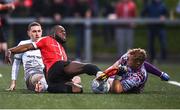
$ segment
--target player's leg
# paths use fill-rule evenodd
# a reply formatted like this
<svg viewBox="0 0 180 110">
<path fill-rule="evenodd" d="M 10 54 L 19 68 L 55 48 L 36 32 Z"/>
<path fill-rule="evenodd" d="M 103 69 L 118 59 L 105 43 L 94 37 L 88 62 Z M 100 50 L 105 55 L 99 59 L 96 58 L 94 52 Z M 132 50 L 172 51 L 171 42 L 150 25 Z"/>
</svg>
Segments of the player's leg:
<svg viewBox="0 0 180 110">
<path fill-rule="evenodd" d="M 127 28 L 129 29 L 125 29 L 126 33 L 126 38 L 127 48 L 125 45 L 126 49 L 126 50 L 131 49 L 133 47 L 134 41 L 134 30 L 131 28 Z"/>
<path fill-rule="evenodd" d="M 81 84 L 81 77 L 79 76 L 74 76 L 72 80 L 72 82 L 77 84 Z"/>
<path fill-rule="evenodd" d="M 156 55 L 155 54 L 154 45 L 155 41 L 154 43 L 157 31 L 154 29 L 149 29 L 148 36 L 148 49 L 150 57 L 150 62 L 152 63 Z"/>
<path fill-rule="evenodd" d="M 95 65 L 87 63 L 82 63 L 77 61 L 73 61 L 66 66 L 64 68 L 65 73 L 71 76 L 74 76 L 85 73 L 89 75 L 96 75 L 98 71 L 102 71 Z"/>
<path fill-rule="evenodd" d="M 166 53 L 167 47 L 167 40 L 166 31 L 164 29 L 160 29 L 159 32 L 159 37 L 161 52 L 161 60 L 165 60 L 167 56 L 167 51 Z"/>
<path fill-rule="evenodd" d="M 123 91 L 123 87 L 119 79 L 115 78 L 112 82 L 111 86 L 111 90 L 109 90 L 113 93 L 122 93 Z"/>
<path fill-rule="evenodd" d="M 47 91 L 51 93 L 82 93 L 83 91 L 83 89 L 81 85 L 74 83 L 71 81 L 66 81 L 68 82 L 61 81 L 63 82 L 55 83 L 49 83 Z"/>
<path fill-rule="evenodd" d="M 82 86 L 80 85 L 81 81 L 80 77 L 76 76 L 75 78 L 74 75 L 69 75 L 64 72 L 64 67 L 66 67 L 71 62 L 67 62 L 59 61 L 57 62 L 49 69 L 47 78 L 48 82 L 48 92 L 53 93 L 81 93 L 82 91 Z"/>
<path fill-rule="evenodd" d="M 118 57 L 119 57 L 125 53 L 126 52 L 125 47 L 125 42 L 126 44 L 125 40 L 125 36 L 126 37 L 124 33 L 124 29 L 120 28 L 117 28 L 115 31 L 115 39 L 117 44 L 117 48 L 118 54 L 117 53 Z"/>
</svg>

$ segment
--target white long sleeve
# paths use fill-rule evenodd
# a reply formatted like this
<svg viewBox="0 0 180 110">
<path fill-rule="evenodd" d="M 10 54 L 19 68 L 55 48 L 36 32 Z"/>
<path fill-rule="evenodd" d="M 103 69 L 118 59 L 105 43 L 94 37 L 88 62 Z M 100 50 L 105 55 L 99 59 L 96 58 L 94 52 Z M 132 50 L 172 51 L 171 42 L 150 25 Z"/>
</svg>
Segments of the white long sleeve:
<svg viewBox="0 0 180 110">
<path fill-rule="evenodd" d="M 11 77 L 12 80 L 16 80 L 18 75 L 20 66 L 21 60 L 17 59 L 14 59 L 12 67 L 11 76 Z"/>
</svg>

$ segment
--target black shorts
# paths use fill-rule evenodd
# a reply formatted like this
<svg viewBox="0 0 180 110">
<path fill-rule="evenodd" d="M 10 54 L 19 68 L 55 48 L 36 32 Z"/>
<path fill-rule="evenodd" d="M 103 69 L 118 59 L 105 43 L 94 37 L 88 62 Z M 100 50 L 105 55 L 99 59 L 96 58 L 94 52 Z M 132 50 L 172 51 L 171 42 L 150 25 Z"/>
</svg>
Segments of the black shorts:
<svg viewBox="0 0 180 110">
<path fill-rule="evenodd" d="M 54 64 L 53 64 L 49 70 L 47 76 L 48 74 L 47 79 L 48 83 L 55 83 L 64 82 L 71 81 L 72 77 L 68 75 L 64 72 L 64 67 L 68 65 L 69 63 L 70 65 L 70 61 L 58 61 Z"/>
<path fill-rule="evenodd" d="M 1 43 L 6 42 L 6 40 L 3 29 L 0 25 L 0 41 Z"/>
<path fill-rule="evenodd" d="M 69 63 L 70 65 L 70 61 L 64 62 L 66 61 L 57 61 L 56 63 L 52 65 L 53 66 L 49 69 L 48 74 L 48 76 L 46 76 L 47 81 L 48 85 L 48 87 L 47 91 L 51 93 L 72 93 L 72 85 L 67 84 L 67 82 L 71 82 L 73 77 L 72 77 L 68 75 L 64 72 L 64 67 L 68 65 Z"/>
</svg>

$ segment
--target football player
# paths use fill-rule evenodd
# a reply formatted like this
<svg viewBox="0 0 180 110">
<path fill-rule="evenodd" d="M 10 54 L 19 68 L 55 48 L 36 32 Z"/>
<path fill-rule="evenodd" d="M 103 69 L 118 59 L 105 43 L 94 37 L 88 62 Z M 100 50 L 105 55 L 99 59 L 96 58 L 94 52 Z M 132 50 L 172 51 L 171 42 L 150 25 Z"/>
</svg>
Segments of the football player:
<svg viewBox="0 0 180 110">
<path fill-rule="evenodd" d="M 95 65 L 87 63 L 84 63 L 76 61 L 70 61 L 67 57 L 67 55 L 63 46 L 63 45 L 66 41 L 66 33 L 65 28 L 59 25 L 56 25 L 53 30 L 53 35 L 46 36 L 38 40 L 37 42 L 33 42 L 28 44 L 22 45 L 12 48 L 8 49 L 6 56 L 7 61 L 10 62 L 11 62 L 11 54 L 15 54 L 25 52 L 25 51 L 39 49 L 41 52 L 42 58 L 45 65 L 45 69 L 46 75 L 45 73 L 46 80 L 48 84 L 48 92 L 55 93 L 81 93 L 82 91 L 82 86 L 76 83 L 72 82 L 72 78 L 77 75 L 85 73 L 89 75 L 96 75 L 97 72 L 101 70 Z"/>
<path fill-rule="evenodd" d="M 35 87 L 37 92 L 42 92 L 46 91 L 46 90 L 48 86 L 44 76 L 43 69 L 44 69 L 44 65 L 42 61 L 41 54 L 39 50 L 33 50 L 22 53 L 16 54 L 14 55 L 14 59 L 12 67 L 11 78 L 12 80 L 10 86 L 7 90 L 12 91 L 16 89 L 16 81 L 18 76 L 19 70 L 19 69 L 21 62 L 22 61 L 24 69 L 24 77 L 28 91 L 29 90 L 35 91 Z M 21 41 L 18 45 L 21 45 L 31 43 L 38 40 L 42 35 L 42 29 L 40 24 L 36 22 L 32 22 L 34 23 L 29 24 L 27 33 L 30 38 L 29 40 L 25 40 Z M 37 89 L 36 86 L 37 83 L 41 84 L 41 88 Z"/>
<path fill-rule="evenodd" d="M 170 79 L 169 75 L 166 73 L 161 71 L 157 68 L 151 64 L 146 61 L 145 61 L 147 57 L 146 51 L 144 49 L 136 48 L 135 49 L 131 49 L 125 54 L 117 61 L 111 66 L 98 76 L 97 75 L 97 80 L 101 81 L 102 80 L 107 80 L 107 77 L 111 85 L 111 92 L 116 93 L 131 92 L 140 93 L 142 92 L 148 77 L 148 76 L 147 72 L 151 73 L 161 78 L 162 80 L 167 81 Z"/>
</svg>

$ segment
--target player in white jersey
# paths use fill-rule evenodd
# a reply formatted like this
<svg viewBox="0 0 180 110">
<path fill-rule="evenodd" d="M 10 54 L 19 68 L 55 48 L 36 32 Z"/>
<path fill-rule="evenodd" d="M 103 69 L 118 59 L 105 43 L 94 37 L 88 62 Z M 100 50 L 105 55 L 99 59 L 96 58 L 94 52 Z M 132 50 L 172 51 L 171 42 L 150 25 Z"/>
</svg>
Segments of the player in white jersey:
<svg viewBox="0 0 180 110">
<path fill-rule="evenodd" d="M 19 70 L 19 69 L 21 62 L 22 61 L 24 69 L 24 78 L 26 82 L 26 87 L 27 85 L 28 90 L 30 90 L 38 92 L 42 92 L 46 91 L 48 86 L 45 79 L 44 72 L 43 73 L 44 65 L 41 56 L 40 50 L 31 50 L 23 53 L 17 54 L 14 55 L 14 59 L 12 67 L 11 78 L 12 79 L 11 84 L 8 90 L 11 91 L 15 90 L 16 86 L 16 82 Z M 33 42 L 33 41 L 37 41 L 42 35 L 42 31 L 40 23 L 34 22 L 30 24 L 29 24 L 27 33 L 30 38 L 30 40 L 25 40 L 20 42 L 19 45 L 27 44 Z M 40 87 L 39 85 L 40 83 L 41 85 Z M 38 83 L 38 87 L 37 86 Z"/>
</svg>

